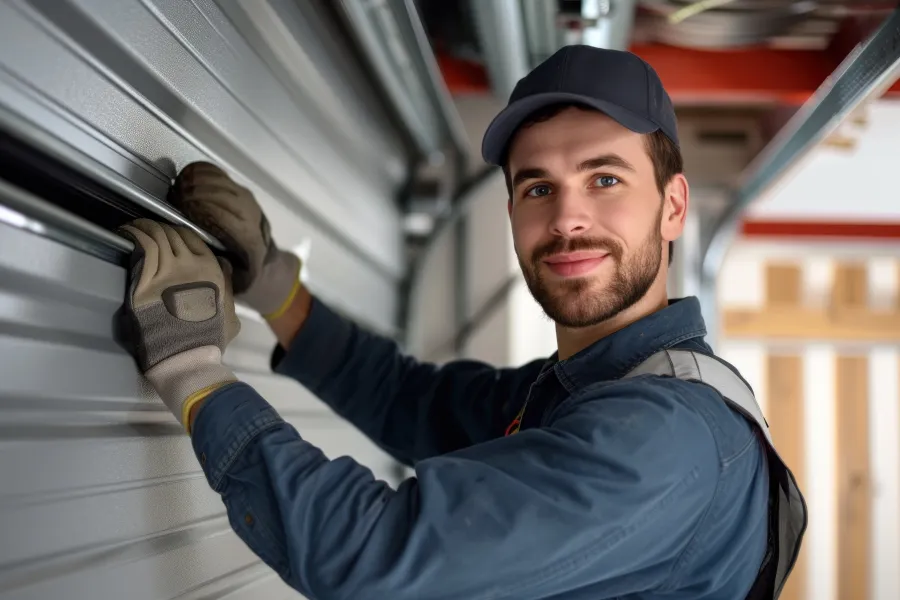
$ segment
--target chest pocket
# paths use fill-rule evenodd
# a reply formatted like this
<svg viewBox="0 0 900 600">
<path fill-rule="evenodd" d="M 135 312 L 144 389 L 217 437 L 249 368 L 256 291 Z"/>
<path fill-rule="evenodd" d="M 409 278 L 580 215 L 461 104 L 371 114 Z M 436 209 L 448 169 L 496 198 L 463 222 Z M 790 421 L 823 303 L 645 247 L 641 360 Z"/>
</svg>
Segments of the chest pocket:
<svg viewBox="0 0 900 600">
<path fill-rule="evenodd" d="M 719 358 L 687 350 L 664 350 L 653 355 L 625 376 L 630 377 L 650 374 L 703 383 L 715 389 L 730 408 L 745 417 L 753 426 L 758 439 L 765 449 L 770 483 L 767 551 L 747 600 L 763 600 L 778 598 L 786 580 L 796 562 L 808 520 L 807 507 L 795 478 L 789 468 L 780 457 L 771 438 L 768 425 L 749 386 L 727 363 Z"/>
</svg>

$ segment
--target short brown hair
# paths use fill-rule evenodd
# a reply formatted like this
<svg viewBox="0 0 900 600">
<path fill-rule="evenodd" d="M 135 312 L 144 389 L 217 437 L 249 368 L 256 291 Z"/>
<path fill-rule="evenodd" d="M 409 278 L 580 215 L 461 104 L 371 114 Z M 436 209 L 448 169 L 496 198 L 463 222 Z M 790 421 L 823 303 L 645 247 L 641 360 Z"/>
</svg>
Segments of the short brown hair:
<svg viewBox="0 0 900 600">
<path fill-rule="evenodd" d="M 653 166 L 656 183 L 660 195 L 664 195 L 666 186 L 675 175 L 683 173 L 684 169 L 681 151 L 660 129 L 644 136 L 645 145 Z M 534 113 L 519 127 L 522 128 L 551 119 L 564 109 L 571 107 L 587 110 L 593 109 L 575 104 L 564 103 L 551 105 Z M 507 147 L 502 165 L 509 197 L 512 198 L 512 185 L 508 159 L 509 150 Z M 669 241 L 669 264 L 671 264 L 674 250 L 674 243 Z"/>
</svg>

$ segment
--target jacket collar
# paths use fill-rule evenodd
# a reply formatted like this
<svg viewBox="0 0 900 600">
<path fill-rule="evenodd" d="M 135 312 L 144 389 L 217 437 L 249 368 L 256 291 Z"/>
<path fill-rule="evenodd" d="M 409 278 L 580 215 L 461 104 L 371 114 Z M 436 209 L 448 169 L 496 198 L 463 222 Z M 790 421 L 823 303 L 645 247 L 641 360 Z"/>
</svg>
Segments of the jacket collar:
<svg viewBox="0 0 900 600">
<path fill-rule="evenodd" d="M 651 355 L 661 350 L 671 348 L 689 339 L 704 337 L 707 332 L 697 297 L 670 300 L 668 306 L 645 317 L 599 340 L 566 360 L 559 361 L 555 353 L 545 366 L 543 374 L 552 369 L 570 394 L 594 382 L 621 378 Z"/>
</svg>

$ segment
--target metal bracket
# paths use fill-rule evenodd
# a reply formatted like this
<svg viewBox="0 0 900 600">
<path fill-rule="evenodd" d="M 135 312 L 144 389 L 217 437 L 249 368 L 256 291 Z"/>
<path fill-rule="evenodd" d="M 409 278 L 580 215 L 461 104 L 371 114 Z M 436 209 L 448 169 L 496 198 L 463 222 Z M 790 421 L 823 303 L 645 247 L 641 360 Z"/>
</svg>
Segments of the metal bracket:
<svg viewBox="0 0 900 600">
<path fill-rule="evenodd" d="M 742 216 L 753 201 L 784 177 L 799 160 L 840 125 L 861 103 L 884 92 L 900 75 L 900 8 L 897 8 L 871 36 L 852 51 L 810 99 L 787 123 L 747 169 L 730 205 L 704 238 L 701 262 L 701 299 L 713 340 L 715 305 L 715 279 L 724 261 L 727 251 L 737 234 Z"/>
</svg>

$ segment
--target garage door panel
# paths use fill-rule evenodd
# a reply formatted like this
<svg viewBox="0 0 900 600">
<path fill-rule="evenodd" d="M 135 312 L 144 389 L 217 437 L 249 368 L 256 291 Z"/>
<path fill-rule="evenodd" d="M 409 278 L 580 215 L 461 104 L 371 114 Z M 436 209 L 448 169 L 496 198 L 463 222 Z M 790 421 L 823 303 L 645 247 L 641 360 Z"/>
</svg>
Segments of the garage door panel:
<svg viewBox="0 0 900 600">
<path fill-rule="evenodd" d="M 0 222 L 0 474 L 0 529 L 11 543 L 0 544 L 0 598 L 81 598 L 120 597 L 122 584 L 137 591 L 128 598 L 205 597 L 219 593 L 248 598 L 257 593 L 291 593 L 268 569 L 255 570 L 256 560 L 230 530 L 220 498 L 207 485 L 187 437 L 135 367 L 135 361 L 117 339 L 114 324 L 124 298 L 127 270 L 36 234 Z M 254 387 L 307 439 L 320 447 L 328 457 L 351 456 L 371 469 L 374 476 L 394 483 L 398 475 L 393 461 L 297 382 L 271 373 L 268 360 L 276 339 L 261 320 L 242 308 L 242 331 L 225 354 L 225 361 L 241 379 Z"/>
<path fill-rule="evenodd" d="M 16 540 L 16 544 L 4 544 L 0 552 L 0 561 L 7 566 L 29 563 L 32 568 L 61 554 L 94 553 L 101 547 L 108 548 L 173 529 L 198 527 L 204 520 L 224 514 L 223 502 L 210 490 L 202 476 L 189 478 L 167 478 L 116 489 L 92 487 L 81 490 L 81 495 L 36 495 L 26 504 L 7 505 L 2 518 L 5 539 Z M 143 460 L 152 461 L 157 458 L 148 452 Z"/>
<path fill-rule="evenodd" d="M 309 271 L 325 295 L 351 314 L 389 332 L 396 316 L 397 290 L 404 271 L 401 224 L 396 198 L 404 182 L 408 161 L 403 145 L 372 114 L 338 113 L 341 102 L 331 102 L 331 121 L 320 118 L 322 112 L 306 88 L 284 84 L 213 3 L 152 2 L 95 0 L 33 4 L 20 0 L 5 0 L 0 6 L 0 113 L 0 126 L 36 137 L 103 179 L 109 169 L 138 200 L 163 203 L 169 179 L 180 168 L 193 160 L 213 160 L 227 167 L 235 178 L 255 192 L 270 218 L 278 242 L 291 249 L 309 244 Z M 339 119 L 347 133 L 336 134 L 334 124 Z M 357 141 L 354 145 L 347 137 L 355 129 Z M 371 301 L 360 301 L 363 290 Z"/>
<path fill-rule="evenodd" d="M 382 156 L 370 155 L 356 167 L 357 181 L 340 182 L 350 161 L 332 149 L 330 131 L 316 125 L 315 107 L 302 98 L 292 97 L 212 2 L 84 0 L 29 4 L 22 0 L 14 3 L 23 17 L 21 23 L 12 18 L 6 28 L 23 27 L 18 36 L 28 36 L 32 46 L 39 40 L 48 64 L 7 58 L 8 65 L 19 65 L 18 74 L 66 106 L 114 140 L 126 141 L 133 152 L 150 163 L 169 156 L 166 142 L 180 126 L 201 139 L 207 135 L 228 136 L 230 143 L 258 161 L 298 161 L 305 183 L 334 188 L 337 181 L 348 191 L 312 208 L 323 211 L 336 210 L 354 202 L 371 216 L 385 222 L 394 208 L 387 204 L 402 173 L 404 157 L 398 144 L 381 147 Z M 71 40 L 87 55 L 70 54 L 70 61 L 62 61 L 59 46 Z M 390 177 L 385 157 L 399 165 Z M 153 130 L 134 131 L 135 124 L 145 124 Z M 371 196 L 366 203 L 358 193 L 364 190 Z M 16 44 L 23 41 L 12 36 L 7 43 Z"/>
<path fill-rule="evenodd" d="M 204 531 L 195 529 L 188 533 L 175 530 L 156 536 L 97 552 L 87 551 L 68 560 L 64 556 L 54 563 L 53 577 L 35 577 L 31 584 L 12 587 L 3 590 L 4 598 L 19 600 L 45 600 L 49 598 L 65 598 L 69 600 L 93 600 L 97 598 L 120 598 L 126 590 L 129 600 L 157 600 L 161 598 L 267 598 L 271 597 L 301 598 L 276 577 L 275 573 L 257 561 L 239 538 L 231 533 L 224 517 L 209 520 Z M 18 582 L 27 582 L 24 577 Z"/>
<path fill-rule="evenodd" d="M 53 505 L 84 498 L 100 498 L 146 487 L 174 483 L 185 479 L 202 478 L 202 473 L 190 446 L 190 440 L 180 434 L 177 424 L 171 428 L 172 420 L 170 415 L 165 430 L 169 435 L 143 436 L 139 422 L 134 422 L 131 432 L 118 437 L 101 438 L 84 435 L 77 425 L 70 426 L 71 437 L 57 436 L 47 439 L 25 439 L 15 436 L 5 437 L 0 447 L 3 451 L 0 463 L 5 473 L 16 473 L 15 487 L 6 486 L 0 494 L 4 507 L 26 507 L 30 504 Z M 39 469 L 21 469 L 16 467 L 33 458 L 35 463 L 43 466 Z M 83 468 L 87 463 L 93 467 L 89 472 Z"/>
<path fill-rule="evenodd" d="M 334 6 L 321 0 L 193 0 L 0 0 L 0 482 L 0 531 L 0 599 L 298 598 L 230 529 L 221 498 L 208 487 L 187 436 L 138 371 L 116 325 L 127 288 L 127 245 L 110 231 L 135 215 L 149 215 L 185 224 L 165 199 L 170 181 L 179 168 L 197 159 L 219 162 L 262 203 L 278 244 L 304 257 L 304 281 L 324 302 L 368 328 L 394 335 L 405 262 L 398 198 L 416 154 L 330 12 Z M 297 431 L 331 458 L 350 456 L 393 485 L 402 477 L 394 461 L 296 381 L 272 373 L 269 362 L 276 340 L 259 316 L 239 304 L 242 331 L 225 352 L 224 363 L 268 400 Z"/>
</svg>

